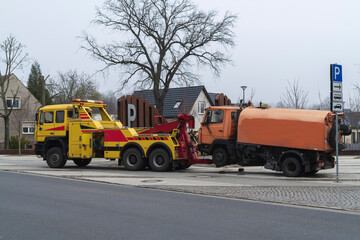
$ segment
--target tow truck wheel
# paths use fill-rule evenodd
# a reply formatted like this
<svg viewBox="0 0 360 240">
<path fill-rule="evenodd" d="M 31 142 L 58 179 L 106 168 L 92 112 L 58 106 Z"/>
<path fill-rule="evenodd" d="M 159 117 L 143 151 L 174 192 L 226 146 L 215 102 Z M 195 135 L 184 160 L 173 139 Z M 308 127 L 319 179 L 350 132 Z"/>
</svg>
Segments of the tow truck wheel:
<svg viewBox="0 0 360 240">
<path fill-rule="evenodd" d="M 302 175 L 303 173 L 303 167 L 299 159 L 298 159 L 294 157 L 286 157 L 282 164 L 282 170 L 285 176 L 290 177 L 298 177 Z"/>
<path fill-rule="evenodd" d="M 155 171 L 160 172 L 164 172 L 170 170 L 171 166 L 169 154 L 168 155 L 167 151 L 161 148 L 159 148 L 152 151 L 149 157 L 149 164 L 152 170 Z"/>
<path fill-rule="evenodd" d="M 74 163 L 78 166 L 80 167 L 84 167 L 86 166 L 90 163 L 92 159 L 90 158 L 88 159 L 73 159 Z"/>
<path fill-rule="evenodd" d="M 228 154 L 226 150 L 223 148 L 219 147 L 214 150 L 212 154 L 212 159 L 216 166 L 217 167 L 221 167 L 229 164 Z"/>
<path fill-rule="evenodd" d="M 62 168 L 66 163 L 66 159 L 63 154 L 62 149 L 58 147 L 54 147 L 50 149 L 49 149 L 47 153 L 46 161 L 49 167 L 54 168 Z"/>
<path fill-rule="evenodd" d="M 135 171 L 144 169 L 146 166 L 144 159 L 143 159 L 139 150 L 135 148 L 129 148 L 124 154 L 122 158 L 122 160 L 124 167 L 128 170 L 130 170 Z"/>
</svg>

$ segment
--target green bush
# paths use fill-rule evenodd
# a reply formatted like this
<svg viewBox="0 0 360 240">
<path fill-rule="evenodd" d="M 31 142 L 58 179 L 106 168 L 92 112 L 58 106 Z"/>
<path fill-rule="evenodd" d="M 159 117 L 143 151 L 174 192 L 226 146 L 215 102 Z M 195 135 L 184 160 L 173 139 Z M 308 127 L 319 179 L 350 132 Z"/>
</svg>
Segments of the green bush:
<svg viewBox="0 0 360 240">
<path fill-rule="evenodd" d="M 19 137 L 17 136 L 11 136 L 10 139 L 10 144 L 9 142 L 10 148 L 11 149 L 18 149 L 19 147 Z M 29 139 L 28 141 L 23 135 L 20 140 L 21 148 L 21 149 L 25 149 L 24 147 L 28 146 L 30 143 Z"/>
</svg>

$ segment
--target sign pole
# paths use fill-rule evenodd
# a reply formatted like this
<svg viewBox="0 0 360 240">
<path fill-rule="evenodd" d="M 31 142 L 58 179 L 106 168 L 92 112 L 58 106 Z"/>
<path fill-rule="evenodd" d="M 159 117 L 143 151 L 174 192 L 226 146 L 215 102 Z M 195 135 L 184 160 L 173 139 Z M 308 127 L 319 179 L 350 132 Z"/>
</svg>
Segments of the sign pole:
<svg viewBox="0 0 360 240">
<path fill-rule="evenodd" d="M 339 180 L 339 161 L 338 154 L 339 156 L 338 147 L 338 134 L 337 134 L 336 135 L 336 162 L 336 181 L 338 184 Z M 338 112 L 335 113 L 336 119 L 336 134 L 337 132 L 338 133 L 339 128 L 338 123 Z"/>
<path fill-rule="evenodd" d="M 330 85 L 331 83 L 330 92 L 330 103 L 331 109 L 335 114 L 335 119 L 336 117 L 335 123 L 336 133 L 335 137 L 336 143 L 336 181 L 338 184 L 339 180 L 339 138 L 338 134 L 339 130 L 338 115 L 339 112 L 343 112 L 344 104 L 343 100 L 342 81 L 343 83 L 342 74 L 342 66 L 338 64 L 331 64 L 330 67 Z"/>
</svg>

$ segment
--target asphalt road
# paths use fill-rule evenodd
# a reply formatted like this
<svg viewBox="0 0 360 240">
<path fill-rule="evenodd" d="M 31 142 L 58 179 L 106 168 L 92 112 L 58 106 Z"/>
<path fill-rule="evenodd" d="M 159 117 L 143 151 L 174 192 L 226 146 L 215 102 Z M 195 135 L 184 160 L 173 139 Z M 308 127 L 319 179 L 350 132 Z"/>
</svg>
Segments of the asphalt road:
<svg viewBox="0 0 360 240">
<path fill-rule="evenodd" d="M 360 215 L 356 214 L 260 203 L 184 194 L 131 187 L 103 184 L 4 172 L 0 172 L 0 240 L 16 239 L 88 239 L 212 239 L 319 239 L 360 239 Z"/>
</svg>

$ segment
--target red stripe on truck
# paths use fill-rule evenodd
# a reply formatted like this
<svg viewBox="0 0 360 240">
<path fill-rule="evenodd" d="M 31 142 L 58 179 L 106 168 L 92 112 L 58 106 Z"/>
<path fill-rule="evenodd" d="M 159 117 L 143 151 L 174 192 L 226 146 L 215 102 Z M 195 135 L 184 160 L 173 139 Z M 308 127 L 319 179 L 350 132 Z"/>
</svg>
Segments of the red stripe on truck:
<svg viewBox="0 0 360 240">
<path fill-rule="evenodd" d="M 124 135 L 121 131 L 122 130 L 104 130 L 104 141 L 107 142 L 128 142 L 127 138 Z"/>
<path fill-rule="evenodd" d="M 47 131 L 64 131 L 65 130 L 65 126 L 62 126 L 58 127 L 45 130 Z"/>
</svg>

